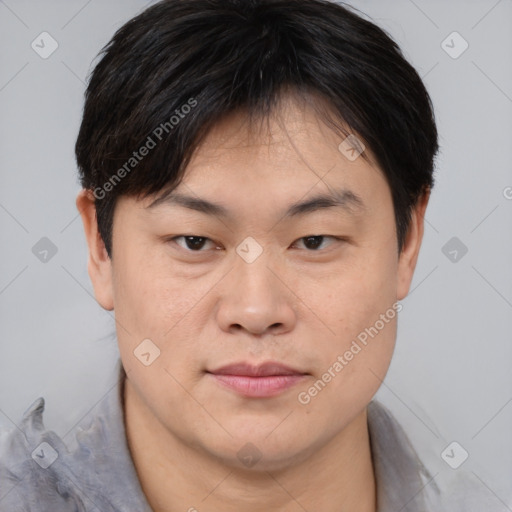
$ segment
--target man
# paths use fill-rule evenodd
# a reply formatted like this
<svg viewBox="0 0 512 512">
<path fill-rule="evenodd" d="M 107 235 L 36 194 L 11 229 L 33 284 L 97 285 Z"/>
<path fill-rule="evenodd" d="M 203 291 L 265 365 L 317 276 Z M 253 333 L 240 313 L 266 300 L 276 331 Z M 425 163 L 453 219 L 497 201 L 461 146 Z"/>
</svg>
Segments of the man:
<svg viewBox="0 0 512 512">
<path fill-rule="evenodd" d="M 57 435 L 43 428 L 44 399 L 40 398 L 26 411 L 20 428 L 4 442 L 3 477 L 10 490 L 0 502 L 0 510 L 61 511 L 262 511 L 385 512 L 440 510 L 435 480 L 421 464 L 399 425 L 374 396 L 386 374 L 394 349 L 400 301 L 408 294 L 423 235 L 423 220 L 431 191 L 438 140 L 430 98 L 415 70 L 383 31 L 348 8 L 322 0 L 162 0 L 123 26 L 107 46 L 89 81 L 76 153 L 83 190 L 76 199 L 89 249 L 89 272 L 99 305 L 115 312 L 120 357 L 118 386 L 108 393 L 84 431 L 77 434 L 78 448 L 71 452 Z"/>
</svg>

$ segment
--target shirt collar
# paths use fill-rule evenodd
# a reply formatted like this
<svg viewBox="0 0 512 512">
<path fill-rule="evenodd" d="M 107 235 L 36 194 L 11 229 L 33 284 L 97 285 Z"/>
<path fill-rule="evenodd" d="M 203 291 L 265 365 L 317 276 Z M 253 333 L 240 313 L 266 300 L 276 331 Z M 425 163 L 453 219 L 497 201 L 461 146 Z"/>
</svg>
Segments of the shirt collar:
<svg viewBox="0 0 512 512">
<path fill-rule="evenodd" d="M 373 464 L 376 484 L 378 512 L 422 512 L 438 508 L 439 490 L 430 473 L 420 460 L 404 430 L 385 406 L 376 400 L 372 400 L 368 406 L 368 426 Z"/>
</svg>

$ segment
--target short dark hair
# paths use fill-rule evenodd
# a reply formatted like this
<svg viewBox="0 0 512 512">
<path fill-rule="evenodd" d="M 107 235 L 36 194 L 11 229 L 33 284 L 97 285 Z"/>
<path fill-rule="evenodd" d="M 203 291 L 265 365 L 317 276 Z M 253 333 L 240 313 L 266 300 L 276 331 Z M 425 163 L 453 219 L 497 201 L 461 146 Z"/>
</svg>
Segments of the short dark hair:
<svg viewBox="0 0 512 512">
<path fill-rule="evenodd" d="M 322 119 L 345 135 L 353 133 L 372 151 L 390 186 L 393 202 L 399 253 L 403 247 L 413 208 L 421 196 L 433 187 L 434 158 L 438 150 L 438 137 L 431 100 L 420 77 L 387 32 L 355 12 L 355 8 L 326 0 L 162 0 L 147 9 L 121 27 L 100 53 L 100 59 L 89 78 L 82 121 L 75 149 L 82 187 L 94 191 L 99 231 L 111 258 L 113 214 L 117 198 L 123 194 L 142 197 L 171 190 L 179 184 L 192 154 L 216 122 L 224 115 L 243 110 L 250 120 L 267 118 L 274 111 L 286 90 L 305 98 L 320 98 L 329 108 L 322 111 Z"/>
</svg>

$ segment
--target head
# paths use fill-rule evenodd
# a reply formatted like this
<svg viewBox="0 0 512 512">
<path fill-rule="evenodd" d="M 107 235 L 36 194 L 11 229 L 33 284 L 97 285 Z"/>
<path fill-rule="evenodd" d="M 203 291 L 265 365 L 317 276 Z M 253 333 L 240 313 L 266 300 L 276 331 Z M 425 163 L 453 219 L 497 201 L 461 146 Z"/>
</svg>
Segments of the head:
<svg viewBox="0 0 512 512">
<path fill-rule="evenodd" d="M 423 234 L 423 217 L 433 183 L 434 158 L 439 146 L 431 101 L 419 76 L 387 33 L 349 8 L 323 0 L 164 0 L 154 5 L 120 28 L 106 47 L 89 80 L 76 154 L 83 189 L 77 200 L 89 246 L 89 271 L 100 306 L 115 312 L 119 350 L 131 385 L 144 405 L 166 430 L 184 443 L 237 465 L 237 452 L 249 441 L 259 448 L 267 468 L 277 468 L 306 457 L 342 432 L 372 399 L 391 362 L 396 336 L 398 302 L 408 294 Z M 250 398 L 222 385 L 210 374 L 221 366 L 244 361 L 254 365 L 275 360 L 304 374 L 296 384 L 272 396 Z M 271 431 L 290 410 L 295 413 L 269 436 Z"/>
</svg>

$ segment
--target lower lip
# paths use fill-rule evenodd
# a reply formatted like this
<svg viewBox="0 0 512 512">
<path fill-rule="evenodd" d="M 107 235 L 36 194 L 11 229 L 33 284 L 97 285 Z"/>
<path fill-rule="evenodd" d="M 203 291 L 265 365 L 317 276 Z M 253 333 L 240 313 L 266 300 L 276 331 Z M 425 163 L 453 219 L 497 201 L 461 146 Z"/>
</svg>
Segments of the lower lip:
<svg viewBox="0 0 512 512">
<path fill-rule="evenodd" d="M 303 380 L 306 376 L 301 374 L 258 377 L 235 375 L 211 374 L 219 383 L 245 396 L 258 398 L 275 396 L 284 391 L 294 386 L 299 382 Z"/>
</svg>

